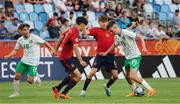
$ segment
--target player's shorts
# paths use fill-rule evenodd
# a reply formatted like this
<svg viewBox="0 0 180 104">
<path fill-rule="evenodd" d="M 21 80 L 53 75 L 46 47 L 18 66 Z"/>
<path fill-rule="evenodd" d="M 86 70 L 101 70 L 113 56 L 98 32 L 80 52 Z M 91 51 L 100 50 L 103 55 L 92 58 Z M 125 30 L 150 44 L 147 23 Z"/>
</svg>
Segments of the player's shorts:
<svg viewBox="0 0 180 104">
<path fill-rule="evenodd" d="M 69 74 L 73 72 L 77 67 L 75 63 L 75 58 L 73 57 L 69 59 L 60 60 L 60 61 L 63 65 L 65 69 L 65 71 L 69 73 Z"/>
<path fill-rule="evenodd" d="M 27 71 L 27 74 L 30 76 L 36 76 L 38 72 L 37 71 L 37 66 L 34 66 L 26 64 L 20 61 L 16 66 L 16 72 L 17 72 L 22 74 Z"/>
<path fill-rule="evenodd" d="M 96 55 L 94 62 L 92 67 L 95 68 L 99 69 L 97 70 L 99 71 L 102 66 L 104 66 L 106 70 L 106 71 L 111 72 L 111 70 L 117 70 L 117 64 L 115 60 L 115 55 L 113 54 L 109 54 L 105 56 Z"/>
<path fill-rule="evenodd" d="M 142 57 L 140 56 L 132 59 L 125 59 L 125 69 L 128 70 L 133 70 L 131 69 L 135 70 L 134 69 L 138 71 L 140 66 L 140 64 Z"/>
</svg>

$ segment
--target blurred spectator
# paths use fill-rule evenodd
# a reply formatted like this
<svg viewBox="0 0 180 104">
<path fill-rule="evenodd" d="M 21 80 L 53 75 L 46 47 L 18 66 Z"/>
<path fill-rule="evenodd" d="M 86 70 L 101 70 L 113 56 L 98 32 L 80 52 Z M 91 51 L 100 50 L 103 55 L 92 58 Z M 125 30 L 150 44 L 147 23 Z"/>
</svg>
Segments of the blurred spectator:
<svg viewBox="0 0 180 104">
<path fill-rule="evenodd" d="M 133 28 L 132 29 L 133 32 L 136 32 L 136 28 L 139 22 L 139 20 L 136 10 L 135 9 L 131 11 L 131 16 L 129 18 L 131 23 L 134 22 L 136 23 L 136 26 Z"/>
<path fill-rule="evenodd" d="M 110 19 L 108 20 L 115 19 L 116 18 L 116 14 L 114 9 L 111 7 L 113 7 L 113 3 L 112 2 L 108 2 L 107 7 L 106 5 L 105 15 Z"/>
<path fill-rule="evenodd" d="M 138 33 L 139 33 L 144 36 L 147 37 L 147 28 L 145 20 L 141 20 L 139 26 L 137 28 Z"/>
<path fill-rule="evenodd" d="M 10 20 L 14 18 L 14 16 L 13 11 L 11 7 L 7 7 L 5 10 L 5 18 L 6 20 Z"/>
<path fill-rule="evenodd" d="M 100 11 L 98 12 L 105 12 L 106 8 L 106 4 L 105 4 L 104 0 L 101 0 L 100 3 Z"/>
<path fill-rule="evenodd" d="M 60 22 L 64 22 L 65 18 L 65 11 L 61 11 L 61 16 L 58 18 L 62 21 Z"/>
<path fill-rule="evenodd" d="M 83 3 L 83 11 L 87 11 L 90 10 L 90 4 L 91 0 L 84 0 Z"/>
<path fill-rule="evenodd" d="M 62 25 L 60 31 L 63 32 L 69 28 L 70 26 L 69 27 L 69 22 L 66 18 L 62 23 Z"/>
<path fill-rule="evenodd" d="M 0 22 L 5 20 L 5 13 L 3 11 L 3 5 L 0 4 Z"/>
<path fill-rule="evenodd" d="M 16 34 L 17 34 L 19 25 L 20 25 L 18 18 L 13 18 L 12 21 L 12 25 L 11 25 L 7 27 L 8 29 L 9 34 L 11 34 L 13 38 Z"/>
<path fill-rule="evenodd" d="M 13 2 L 12 1 L 14 0 L 6 0 L 4 4 L 6 11 L 8 7 L 10 9 L 12 10 L 16 10 L 15 9 Z"/>
<path fill-rule="evenodd" d="M 152 38 L 153 38 L 156 31 L 156 29 L 153 22 L 151 21 L 149 21 L 147 31 L 147 37 Z"/>
<path fill-rule="evenodd" d="M 172 31 L 171 27 L 169 26 L 167 26 L 166 33 L 166 35 L 170 37 L 171 39 L 174 35 L 173 36 L 174 33 Z"/>
<path fill-rule="evenodd" d="M 3 39 L 7 36 L 8 32 L 7 27 L 6 29 L 5 23 L 6 22 L 2 21 L 0 27 L 0 39 Z"/>
<path fill-rule="evenodd" d="M 48 19 L 47 26 L 48 27 L 52 26 L 53 24 L 54 26 L 56 21 L 57 23 L 58 13 L 54 12 L 52 17 Z"/>
<path fill-rule="evenodd" d="M 74 10 L 73 5 L 73 1 L 71 0 L 67 0 L 65 4 L 68 11 L 73 11 Z"/>
<path fill-rule="evenodd" d="M 84 11 L 82 15 L 82 16 L 88 20 L 88 17 L 87 12 Z"/>
<path fill-rule="evenodd" d="M 76 12 L 80 11 L 81 7 L 80 3 L 78 1 L 73 3 L 74 11 Z"/>
<path fill-rule="evenodd" d="M 169 38 L 169 36 L 167 36 L 165 32 L 163 30 L 162 25 L 159 24 L 158 26 L 158 30 L 157 28 L 155 35 L 155 38 Z"/>
<path fill-rule="evenodd" d="M 123 11 L 122 15 L 119 20 L 118 22 L 118 26 L 123 29 L 124 29 L 128 28 L 131 24 L 130 20 L 127 15 L 128 15 L 127 11 L 125 11 L 127 10 Z"/>
<path fill-rule="evenodd" d="M 179 10 L 178 9 L 175 11 L 174 22 L 176 28 L 180 27 L 180 19 Z"/>
<path fill-rule="evenodd" d="M 116 16 L 116 20 L 117 20 L 122 16 L 123 8 L 121 3 L 118 3 L 116 6 L 115 10 Z"/>
<path fill-rule="evenodd" d="M 62 1 L 64 0 L 53 0 L 53 2 L 55 5 L 57 9 L 56 11 L 58 12 L 59 11 L 66 11 L 67 9 L 64 2 Z"/>
<path fill-rule="evenodd" d="M 68 18 L 69 24 L 71 26 L 75 24 L 76 24 L 76 17 L 74 16 L 74 12 L 72 11 L 70 11 L 70 14 Z"/>
<path fill-rule="evenodd" d="M 176 4 L 180 4 L 180 0 L 172 0 L 172 2 Z"/>
<path fill-rule="evenodd" d="M 91 7 L 93 11 L 99 11 L 100 7 L 100 0 L 92 0 L 91 3 Z"/>
</svg>

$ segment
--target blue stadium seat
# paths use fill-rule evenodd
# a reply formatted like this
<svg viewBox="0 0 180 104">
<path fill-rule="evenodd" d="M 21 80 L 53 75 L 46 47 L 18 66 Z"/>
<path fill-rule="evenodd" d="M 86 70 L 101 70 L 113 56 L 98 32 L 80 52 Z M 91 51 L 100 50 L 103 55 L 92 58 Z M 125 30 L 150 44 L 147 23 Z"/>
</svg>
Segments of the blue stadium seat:
<svg viewBox="0 0 180 104">
<path fill-rule="evenodd" d="M 171 26 L 173 26 L 174 22 L 174 13 L 170 12 L 166 14 L 168 15 L 166 16 L 169 18 L 167 18 L 170 25 Z"/>
<path fill-rule="evenodd" d="M 156 4 L 163 5 L 164 1 L 162 0 L 154 0 Z"/>
<path fill-rule="evenodd" d="M 161 4 L 161 12 L 170 12 L 170 8 L 169 7 L 167 4 L 163 4 L 162 6 Z"/>
<path fill-rule="evenodd" d="M 24 21 L 28 21 L 29 20 L 29 16 L 28 13 L 24 12 L 22 12 L 18 15 L 20 16 L 20 20 L 24 22 Z"/>
<path fill-rule="evenodd" d="M 172 0 L 163 0 L 164 2 L 164 4 L 169 4 L 167 5 L 172 4 Z"/>
<path fill-rule="evenodd" d="M 40 33 L 40 37 L 44 39 L 50 39 L 49 33 L 48 30 L 46 30 Z"/>
<path fill-rule="evenodd" d="M 5 22 L 5 26 L 8 28 L 11 24 L 12 26 L 12 21 L 8 20 L 6 20 Z"/>
<path fill-rule="evenodd" d="M 44 8 L 43 5 L 39 4 L 34 4 L 34 11 L 37 13 L 44 12 Z"/>
<path fill-rule="evenodd" d="M 16 12 L 21 13 L 19 12 L 23 12 L 25 8 L 24 7 L 22 4 L 17 3 L 16 6 Z"/>
<path fill-rule="evenodd" d="M 37 15 L 39 15 L 39 20 L 44 23 L 46 23 L 48 20 L 48 14 L 45 12 L 41 12 Z"/>
<path fill-rule="evenodd" d="M 19 19 L 19 13 L 18 13 L 14 11 L 14 13 L 13 11 L 14 17 L 15 17 Z"/>
<path fill-rule="evenodd" d="M 178 8 L 176 4 L 171 4 L 169 5 L 171 12 L 175 13 L 175 10 L 178 9 Z"/>
<path fill-rule="evenodd" d="M 159 12 L 159 20 L 160 20 L 162 25 L 165 26 L 166 26 L 166 22 L 168 19 L 167 14 L 164 12 Z"/>
<path fill-rule="evenodd" d="M 37 21 L 39 21 L 38 14 L 36 12 L 33 12 L 29 13 L 30 20 L 34 22 Z"/>
<path fill-rule="evenodd" d="M 51 17 L 52 17 L 54 11 L 55 11 L 52 4 L 46 3 L 47 4 L 43 4 L 44 11 L 47 12 L 48 16 Z"/>
<path fill-rule="evenodd" d="M 153 12 L 154 12 L 152 4 L 145 4 L 143 7 L 143 8 L 145 12 L 145 17 L 148 18 L 153 18 Z"/>
<path fill-rule="evenodd" d="M 161 10 L 161 5 L 157 4 L 153 4 L 154 11 L 155 13 L 159 13 Z"/>
<path fill-rule="evenodd" d="M 104 13 L 100 12 L 95 12 L 95 13 L 96 18 L 100 18 L 98 17 L 104 15 Z"/>
<path fill-rule="evenodd" d="M 89 18 L 87 19 L 90 21 L 94 21 L 96 19 L 95 12 L 89 11 L 88 10 L 87 14 Z"/>
<path fill-rule="evenodd" d="M 81 11 L 77 12 L 74 13 L 76 13 L 76 17 L 82 16 L 83 12 Z"/>
<path fill-rule="evenodd" d="M 99 25 L 98 21 L 91 21 L 92 27 L 99 27 Z"/>
<path fill-rule="evenodd" d="M 30 25 L 30 29 L 33 29 L 34 27 L 34 25 L 33 21 L 27 21 L 23 22 L 26 23 Z"/>
<path fill-rule="evenodd" d="M 25 3 L 24 6 L 25 10 L 27 13 L 34 12 L 34 8 L 32 4 L 30 3 Z"/>
<path fill-rule="evenodd" d="M 34 22 L 35 28 L 36 29 L 40 31 L 43 29 L 44 25 L 42 22 L 38 21 L 36 22 Z"/>
</svg>

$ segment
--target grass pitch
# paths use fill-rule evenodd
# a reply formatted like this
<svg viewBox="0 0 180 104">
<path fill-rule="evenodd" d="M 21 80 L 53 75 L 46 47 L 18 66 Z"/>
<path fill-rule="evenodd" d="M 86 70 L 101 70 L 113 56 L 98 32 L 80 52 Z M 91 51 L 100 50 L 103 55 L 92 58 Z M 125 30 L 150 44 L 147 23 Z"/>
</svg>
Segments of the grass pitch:
<svg viewBox="0 0 180 104">
<path fill-rule="evenodd" d="M 112 96 L 108 98 L 105 94 L 104 88 L 103 87 L 104 83 L 108 80 L 104 80 L 92 81 L 86 94 L 86 97 L 83 98 L 79 96 L 81 90 L 83 86 L 84 81 L 82 81 L 74 88 L 69 92 L 69 95 L 71 95 L 72 99 L 68 100 L 64 100 L 59 98 L 60 99 L 56 100 L 53 97 L 53 93 L 51 87 L 58 84 L 60 82 L 58 81 L 44 81 L 42 82 L 42 86 L 39 88 L 37 84 L 30 85 L 25 82 L 21 82 L 20 87 L 20 96 L 19 96 L 15 98 L 9 98 L 8 96 L 13 93 L 12 86 L 12 82 L 1 82 L 0 85 L 0 104 L 9 103 L 13 104 L 14 103 L 19 103 L 17 104 L 24 103 L 54 103 L 52 104 L 59 103 L 78 103 L 76 104 L 83 103 L 95 103 L 93 104 L 102 103 L 106 103 L 113 104 L 111 103 L 122 104 L 134 104 L 132 103 L 141 104 L 154 104 L 154 103 L 158 104 L 162 103 L 171 104 L 180 104 L 180 78 L 175 78 L 177 79 L 146 79 L 149 84 L 156 89 L 157 92 L 155 96 L 151 97 L 145 97 L 147 96 L 139 97 L 124 97 L 130 92 L 130 88 L 125 80 L 118 80 L 112 87 L 111 85 Z"/>
</svg>

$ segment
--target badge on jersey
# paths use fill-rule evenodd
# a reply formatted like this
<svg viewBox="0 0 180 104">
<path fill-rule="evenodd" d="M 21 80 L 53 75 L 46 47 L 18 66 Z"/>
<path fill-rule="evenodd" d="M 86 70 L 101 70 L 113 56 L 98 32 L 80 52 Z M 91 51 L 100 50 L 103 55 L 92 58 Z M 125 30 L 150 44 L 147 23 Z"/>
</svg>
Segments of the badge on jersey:
<svg viewBox="0 0 180 104">
<path fill-rule="evenodd" d="M 106 33 L 106 37 L 109 37 L 109 35 L 110 34 Z"/>
</svg>

